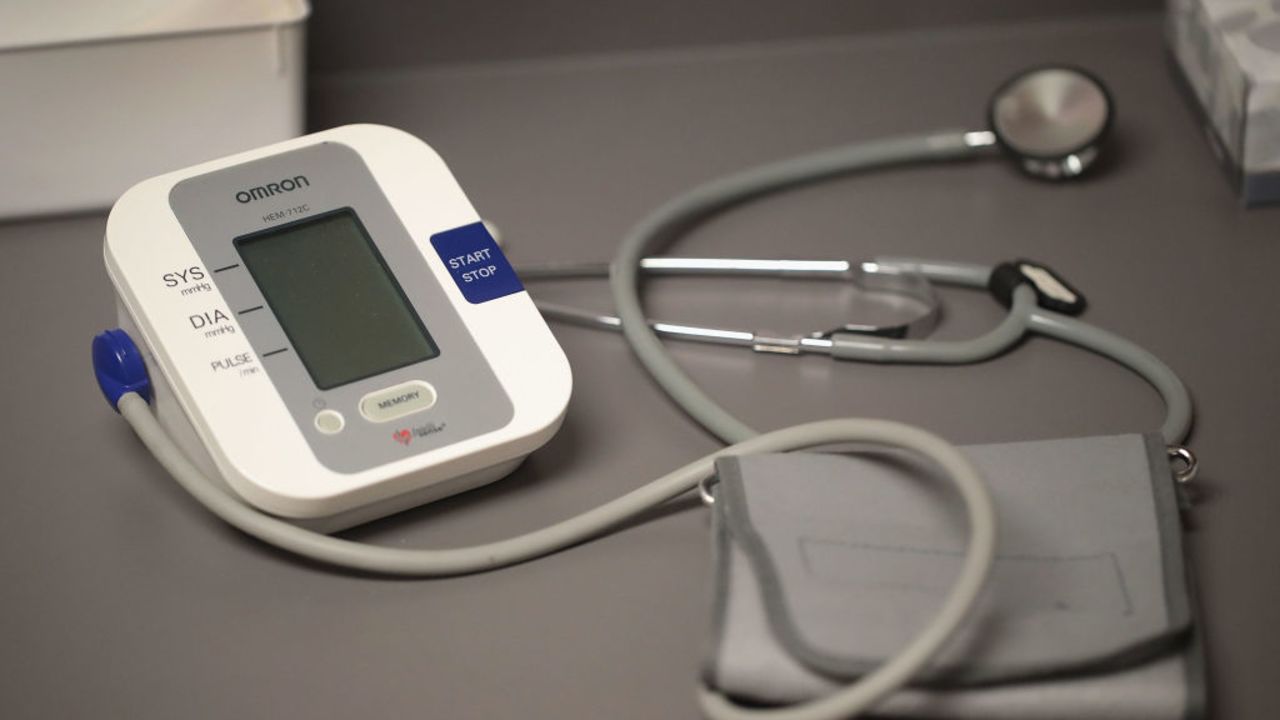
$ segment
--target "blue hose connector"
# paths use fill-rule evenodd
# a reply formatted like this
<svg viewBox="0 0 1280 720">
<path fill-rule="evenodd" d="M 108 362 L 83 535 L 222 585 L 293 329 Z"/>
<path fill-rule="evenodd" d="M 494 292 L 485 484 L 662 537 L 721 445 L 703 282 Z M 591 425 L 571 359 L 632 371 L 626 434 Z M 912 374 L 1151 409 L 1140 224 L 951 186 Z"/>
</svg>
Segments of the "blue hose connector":
<svg viewBox="0 0 1280 720">
<path fill-rule="evenodd" d="M 141 351 L 126 332 L 118 328 L 106 330 L 94 337 L 92 344 L 92 359 L 96 378 L 101 391 L 113 410 L 119 411 L 117 405 L 121 396 L 132 391 L 149 403 L 152 399 L 152 389 Z"/>
</svg>

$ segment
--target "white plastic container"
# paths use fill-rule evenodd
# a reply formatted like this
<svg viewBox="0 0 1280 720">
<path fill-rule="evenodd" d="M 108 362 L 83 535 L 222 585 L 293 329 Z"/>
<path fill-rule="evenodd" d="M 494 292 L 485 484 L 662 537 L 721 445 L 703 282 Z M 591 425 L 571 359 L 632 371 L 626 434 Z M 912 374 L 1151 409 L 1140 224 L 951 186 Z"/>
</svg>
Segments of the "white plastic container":
<svg viewBox="0 0 1280 720">
<path fill-rule="evenodd" d="M 0 13 L 0 219 L 108 208 L 123 191 L 144 178 L 219 156 L 293 137 L 304 132 L 304 23 L 311 9 L 305 0 L 1 0 Z"/>
</svg>

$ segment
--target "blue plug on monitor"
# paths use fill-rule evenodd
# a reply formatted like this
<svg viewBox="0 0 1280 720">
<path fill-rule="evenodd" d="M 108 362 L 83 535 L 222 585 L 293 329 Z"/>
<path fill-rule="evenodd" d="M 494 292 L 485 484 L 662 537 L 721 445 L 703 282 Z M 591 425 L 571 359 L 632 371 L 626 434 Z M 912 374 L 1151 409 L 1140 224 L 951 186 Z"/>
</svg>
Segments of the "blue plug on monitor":
<svg viewBox="0 0 1280 720">
<path fill-rule="evenodd" d="M 141 351 L 124 329 L 108 329 L 94 337 L 92 344 L 92 358 L 95 376 L 102 393 L 112 408 L 119 412 L 117 405 L 121 396 L 132 391 L 150 403 L 152 399 L 152 389 Z"/>
</svg>

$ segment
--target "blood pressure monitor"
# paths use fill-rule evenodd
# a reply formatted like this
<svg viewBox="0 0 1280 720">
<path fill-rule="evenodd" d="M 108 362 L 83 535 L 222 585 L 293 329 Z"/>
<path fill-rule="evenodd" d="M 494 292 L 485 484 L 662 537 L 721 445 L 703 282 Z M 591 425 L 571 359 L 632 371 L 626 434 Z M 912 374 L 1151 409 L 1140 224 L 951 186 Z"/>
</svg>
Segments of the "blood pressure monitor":
<svg viewBox="0 0 1280 720">
<path fill-rule="evenodd" d="M 193 463 L 259 509 L 315 529 L 334 531 L 504 477 L 558 430 L 573 384 L 566 357 L 454 177 L 431 147 L 404 132 L 375 125 L 338 128 L 149 179 L 128 191 L 110 212 L 105 241 L 105 262 L 118 296 L 121 327 L 138 343 L 153 385 L 153 411 Z"/>
</svg>

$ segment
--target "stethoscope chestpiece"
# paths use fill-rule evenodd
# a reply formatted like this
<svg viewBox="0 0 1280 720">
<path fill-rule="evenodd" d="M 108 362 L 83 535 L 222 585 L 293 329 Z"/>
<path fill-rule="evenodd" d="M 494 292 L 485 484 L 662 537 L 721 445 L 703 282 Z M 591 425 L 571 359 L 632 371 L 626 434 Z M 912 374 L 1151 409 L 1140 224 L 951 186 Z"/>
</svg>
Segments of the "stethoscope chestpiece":
<svg viewBox="0 0 1280 720">
<path fill-rule="evenodd" d="M 1042 66 L 1025 71 L 1010 79 L 995 92 L 990 105 L 989 126 L 999 145 L 1028 174 L 1048 180 L 1066 180 L 1080 176 L 1096 161 L 1099 148 L 1109 131 L 1114 113 L 1114 105 L 1110 93 L 1099 79 L 1084 70 L 1066 66 Z"/>
</svg>

